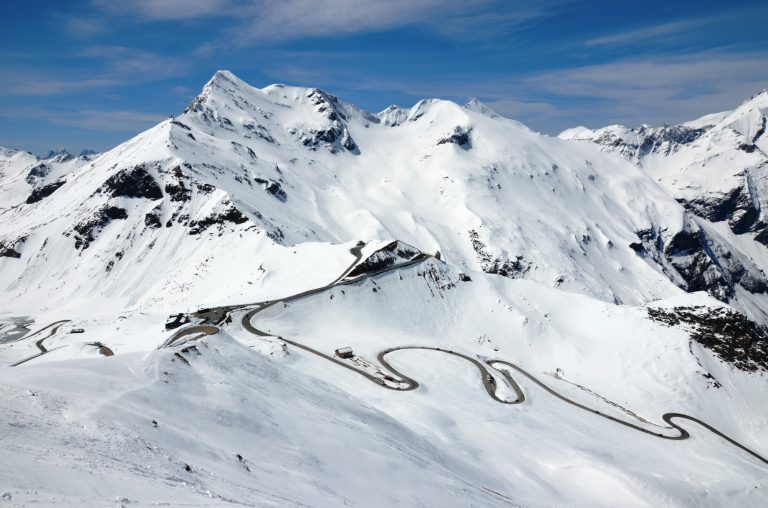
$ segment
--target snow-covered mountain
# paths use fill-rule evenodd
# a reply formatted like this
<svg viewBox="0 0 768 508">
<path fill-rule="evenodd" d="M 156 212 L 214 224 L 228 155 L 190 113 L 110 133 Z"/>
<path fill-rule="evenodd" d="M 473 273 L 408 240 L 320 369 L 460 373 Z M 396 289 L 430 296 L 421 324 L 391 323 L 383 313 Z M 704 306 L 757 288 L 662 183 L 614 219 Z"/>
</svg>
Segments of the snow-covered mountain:
<svg viewBox="0 0 768 508">
<path fill-rule="evenodd" d="M 768 250 L 761 242 L 766 146 L 763 93 L 735 111 L 673 128 L 571 130 L 556 138 L 541 135 L 475 101 L 463 106 L 437 99 L 371 114 L 320 90 L 279 85 L 255 89 L 227 71 L 219 71 L 183 112 L 103 154 L 54 154 L 46 159 L 8 150 L 0 150 L 0 361 L 20 366 L 0 371 L 0 402 L 12 428 L 13 453 L 0 460 L 9 495 L 31 503 L 53 496 L 63 503 L 123 502 L 235 502 L 258 505 L 632 506 L 757 505 L 765 501 L 765 464 L 694 425 L 691 441 L 664 441 L 569 405 L 516 374 L 527 401 L 515 408 L 486 397 L 480 381 L 501 400 L 515 397 L 502 368 L 483 381 L 460 357 L 436 357 L 434 351 L 397 351 L 396 363 L 422 384 L 416 392 L 389 392 L 376 385 L 403 383 L 384 371 L 377 352 L 406 344 L 446 349 L 474 358 L 511 360 L 568 398 L 652 431 L 672 434 L 659 415 L 670 410 L 695 415 L 764 457 L 766 353 L 763 324 L 768 323 Z M 98 468 L 100 477 L 84 483 L 70 482 L 75 472 Z M 35 465 L 48 448 L 62 453 L 45 471 Z M 179 336 L 162 326 L 172 312 L 183 325 Z M 352 346 L 354 358 L 327 362 L 341 346 Z M 717 198 L 735 205 L 719 216 Z"/>
<path fill-rule="evenodd" d="M 766 301 L 753 295 L 767 293 L 765 256 L 768 245 L 768 221 L 761 206 L 768 201 L 768 135 L 766 129 L 768 110 L 768 91 L 763 91 L 746 101 L 734 110 L 705 116 L 697 120 L 674 126 L 627 128 L 619 125 L 592 130 L 581 127 L 564 131 L 559 138 L 594 142 L 604 150 L 620 154 L 640 166 L 665 190 L 679 202 L 693 215 L 698 226 L 686 240 L 699 254 L 680 271 L 698 275 L 691 282 L 695 289 L 705 289 L 723 301 L 730 301 L 744 309 L 751 308 L 765 323 Z M 655 241 L 653 232 L 641 234 L 644 246 Z"/>
</svg>

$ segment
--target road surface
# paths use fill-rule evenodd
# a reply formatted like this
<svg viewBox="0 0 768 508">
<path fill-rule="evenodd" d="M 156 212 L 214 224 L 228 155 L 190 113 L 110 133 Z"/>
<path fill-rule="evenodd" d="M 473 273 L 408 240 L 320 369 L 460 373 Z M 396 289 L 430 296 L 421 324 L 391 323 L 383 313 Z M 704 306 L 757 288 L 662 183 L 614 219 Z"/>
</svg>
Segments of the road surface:
<svg viewBox="0 0 768 508">
<path fill-rule="evenodd" d="M 31 334 L 22 338 L 28 339 L 43 332 L 48 329 L 51 329 L 50 333 L 44 337 L 36 341 L 35 345 L 39 350 L 40 352 L 15 363 L 9 366 L 13 367 L 17 366 L 39 357 L 51 351 L 46 348 L 43 343 L 45 340 L 53 336 L 63 324 L 69 322 L 69 320 L 61 320 L 50 324 Z M 58 348 L 66 346 L 61 346 Z"/>
<path fill-rule="evenodd" d="M 690 433 L 672 420 L 687 420 L 697 424 L 747 453 L 759 461 L 768 464 L 768 459 L 697 418 L 681 413 L 665 413 L 660 418 L 677 434 L 667 435 L 653 431 L 620 419 L 584 405 L 561 394 L 519 366 L 509 361 L 495 359 L 483 362 L 463 353 L 432 346 L 405 346 L 389 348 L 378 353 L 377 358 L 384 370 L 390 373 L 384 377 L 379 377 L 344 360 L 283 336 L 276 336 L 279 340 L 352 371 L 386 389 L 398 391 L 408 391 L 418 389 L 419 382 L 399 371 L 388 362 L 386 357 L 394 353 L 409 350 L 427 350 L 451 355 L 469 362 L 478 369 L 486 392 L 495 401 L 506 404 L 520 404 L 526 400 L 525 394 L 512 376 L 511 371 L 521 374 L 551 395 L 570 405 L 597 416 L 637 431 L 659 438 L 669 440 L 684 440 L 690 437 Z M 352 278 L 344 278 L 351 269 L 352 265 L 336 280 L 324 286 L 280 299 L 251 304 L 253 308 L 243 316 L 242 325 L 249 332 L 258 336 L 275 336 L 254 327 L 251 321 L 255 315 L 274 305 L 293 301 L 322 292 L 334 287 L 351 284 L 381 274 L 410 266 L 421 262 L 432 256 L 422 254 L 412 260 Z M 503 399 L 496 394 L 496 381 L 491 372 L 499 373 L 516 395 L 516 399 L 511 401 Z M 198 333 L 202 336 L 217 333 L 220 329 L 214 326 L 205 325 L 189 327 L 183 331 L 188 335 Z M 239 310 L 250 306 L 239 306 Z"/>
</svg>

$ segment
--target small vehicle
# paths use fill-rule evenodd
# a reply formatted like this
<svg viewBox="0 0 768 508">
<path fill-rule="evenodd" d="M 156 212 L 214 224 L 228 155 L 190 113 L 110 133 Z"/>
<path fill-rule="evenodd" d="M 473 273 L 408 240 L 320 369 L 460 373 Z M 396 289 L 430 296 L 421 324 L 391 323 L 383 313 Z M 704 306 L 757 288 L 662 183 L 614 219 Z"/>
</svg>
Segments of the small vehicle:
<svg viewBox="0 0 768 508">
<path fill-rule="evenodd" d="M 79 334 L 84 333 L 85 330 L 81 328 L 72 328 L 69 333 L 72 334 Z"/>
</svg>

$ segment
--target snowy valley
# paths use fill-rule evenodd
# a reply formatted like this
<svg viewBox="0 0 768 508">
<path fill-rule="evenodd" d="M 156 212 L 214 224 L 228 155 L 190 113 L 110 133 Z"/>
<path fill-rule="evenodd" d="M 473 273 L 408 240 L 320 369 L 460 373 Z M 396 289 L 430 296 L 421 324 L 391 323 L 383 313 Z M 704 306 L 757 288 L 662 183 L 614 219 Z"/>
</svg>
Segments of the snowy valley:
<svg viewBox="0 0 768 508">
<path fill-rule="evenodd" d="M 463 106 L 436 98 L 371 114 L 319 89 L 279 85 L 256 89 L 227 71 L 218 71 L 184 111 L 103 154 L 51 153 L 44 157 L 0 148 L 0 361 L 1 495 L 17 505 L 358 506 L 670 506 L 762 506 L 768 503 L 768 399 L 764 396 L 768 369 L 768 166 L 768 91 L 756 95 L 737 108 L 677 126 L 574 128 L 554 137 L 539 134 L 473 100 Z"/>
</svg>

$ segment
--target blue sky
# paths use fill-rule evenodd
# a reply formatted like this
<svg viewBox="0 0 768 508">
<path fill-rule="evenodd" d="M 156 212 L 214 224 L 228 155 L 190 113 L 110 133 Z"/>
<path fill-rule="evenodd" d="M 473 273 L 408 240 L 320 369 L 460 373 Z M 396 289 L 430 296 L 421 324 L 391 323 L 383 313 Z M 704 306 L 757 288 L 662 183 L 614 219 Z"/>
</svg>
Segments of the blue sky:
<svg viewBox="0 0 768 508">
<path fill-rule="evenodd" d="M 499 112 L 550 135 L 577 124 L 596 127 L 608 124 L 673 123 L 731 108 L 768 85 L 768 2 L 691 0 L 630 2 L 555 0 L 171 0 L 30 0 L 4 3 L 0 50 L 0 145 L 39 153 L 62 146 L 74 151 L 109 148 L 172 114 L 179 113 L 217 69 L 228 69 L 256 87 L 276 82 L 323 88 L 362 108 L 378 111 L 393 103 L 408 106 L 425 97 L 441 97 L 463 102 L 475 96 Z"/>
</svg>

